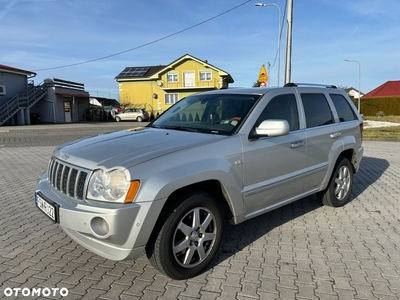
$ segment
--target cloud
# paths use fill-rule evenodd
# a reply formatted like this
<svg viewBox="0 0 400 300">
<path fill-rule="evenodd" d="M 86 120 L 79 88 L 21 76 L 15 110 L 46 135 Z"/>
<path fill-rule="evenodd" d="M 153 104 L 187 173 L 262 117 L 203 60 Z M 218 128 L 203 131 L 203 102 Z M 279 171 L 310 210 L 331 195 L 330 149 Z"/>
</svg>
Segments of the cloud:
<svg viewBox="0 0 400 300">
<path fill-rule="evenodd" d="M 0 20 L 8 13 L 17 2 L 18 1 L 8 1 L 7 0 L 6 5 L 3 9 L 0 10 Z M 0 3 L 2 3 L 1 1 Z"/>
</svg>

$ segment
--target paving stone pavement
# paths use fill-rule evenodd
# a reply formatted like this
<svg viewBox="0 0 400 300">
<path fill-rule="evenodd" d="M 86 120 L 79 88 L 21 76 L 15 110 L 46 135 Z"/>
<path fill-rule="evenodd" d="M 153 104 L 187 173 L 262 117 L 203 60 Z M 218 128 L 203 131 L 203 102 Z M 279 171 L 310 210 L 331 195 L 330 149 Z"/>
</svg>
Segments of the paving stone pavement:
<svg viewBox="0 0 400 300">
<path fill-rule="evenodd" d="M 400 142 L 364 142 L 365 151 L 360 171 L 354 178 L 354 185 L 351 201 L 342 208 L 323 207 L 314 195 L 241 224 L 227 228 L 222 247 L 211 268 L 201 275 L 188 280 L 176 281 L 157 273 L 144 255 L 135 261 L 115 262 L 99 257 L 75 243 L 35 207 L 33 197 L 36 181 L 47 166 L 49 158 L 55 145 L 72 139 L 137 125 L 125 123 L 117 125 L 113 123 L 108 125 L 85 125 L 81 124 L 0 128 L 0 298 L 9 299 L 62 299 L 241 299 L 400 299 L 400 238 L 399 234 L 400 214 Z M 5 295 L 13 288 L 27 289 L 50 288 L 68 288 L 68 296 L 28 297 Z"/>
</svg>

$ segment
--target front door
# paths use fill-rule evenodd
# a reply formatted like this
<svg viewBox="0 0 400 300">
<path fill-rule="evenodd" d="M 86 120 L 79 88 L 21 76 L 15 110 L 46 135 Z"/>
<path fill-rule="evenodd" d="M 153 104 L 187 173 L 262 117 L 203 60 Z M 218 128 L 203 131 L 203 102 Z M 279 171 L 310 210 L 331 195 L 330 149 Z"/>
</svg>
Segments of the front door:
<svg viewBox="0 0 400 300">
<path fill-rule="evenodd" d="M 66 123 L 72 122 L 72 115 L 71 102 L 69 101 L 64 101 L 64 119 Z"/>
<path fill-rule="evenodd" d="M 278 95 L 272 98 L 264 109 L 259 118 L 254 126 L 256 127 L 260 125 L 262 121 L 273 119 L 287 120 L 290 127 L 290 133 L 286 135 L 273 137 L 263 137 L 256 140 L 245 140 L 243 144 L 244 180 L 244 204 L 247 215 L 256 214 L 267 207 L 273 208 L 274 204 L 278 201 L 286 200 L 290 201 L 291 197 L 301 194 L 304 188 L 306 173 L 306 139 L 305 130 L 300 128 L 297 100 L 294 94 L 287 94 L 283 95 Z"/>
</svg>

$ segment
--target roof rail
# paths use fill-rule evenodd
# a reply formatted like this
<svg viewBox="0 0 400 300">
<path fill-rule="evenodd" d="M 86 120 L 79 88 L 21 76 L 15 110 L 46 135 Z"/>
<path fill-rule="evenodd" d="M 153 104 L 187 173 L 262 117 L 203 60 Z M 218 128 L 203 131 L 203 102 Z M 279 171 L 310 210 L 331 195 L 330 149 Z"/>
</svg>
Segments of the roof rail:
<svg viewBox="0 0 400 300">
<path fill-rule="evenodd" d="M 306 86 L 314 86 L 318 87 L 333 88 L 337 89 L 337 86 L 333 85 L 320 84 L 306 83 L 293 83 L 292 82 L 285 84 L 284 87 L 289 87 Z"/>
</svg>

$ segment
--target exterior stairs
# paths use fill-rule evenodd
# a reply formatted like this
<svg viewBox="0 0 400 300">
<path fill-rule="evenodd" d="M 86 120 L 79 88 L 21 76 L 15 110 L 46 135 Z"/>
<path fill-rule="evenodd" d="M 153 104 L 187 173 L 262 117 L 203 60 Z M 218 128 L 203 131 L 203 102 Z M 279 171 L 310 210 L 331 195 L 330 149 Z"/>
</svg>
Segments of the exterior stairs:
<svg viewBox="0 0 400 300">
<path fill-rule="evenodd" d="M 28 84 L 28 88 L 11 98 L 4 101 L 0 103 L 0 126 L 8 120 L 13 116 L 18 113 L 20 109 L 25 108 L 30 108 L 40 100 L 44 98 L 47 94 L 47 87 L 46 83 L 42 83 L 36 86 L 32 84 Z"/>
</svg>

